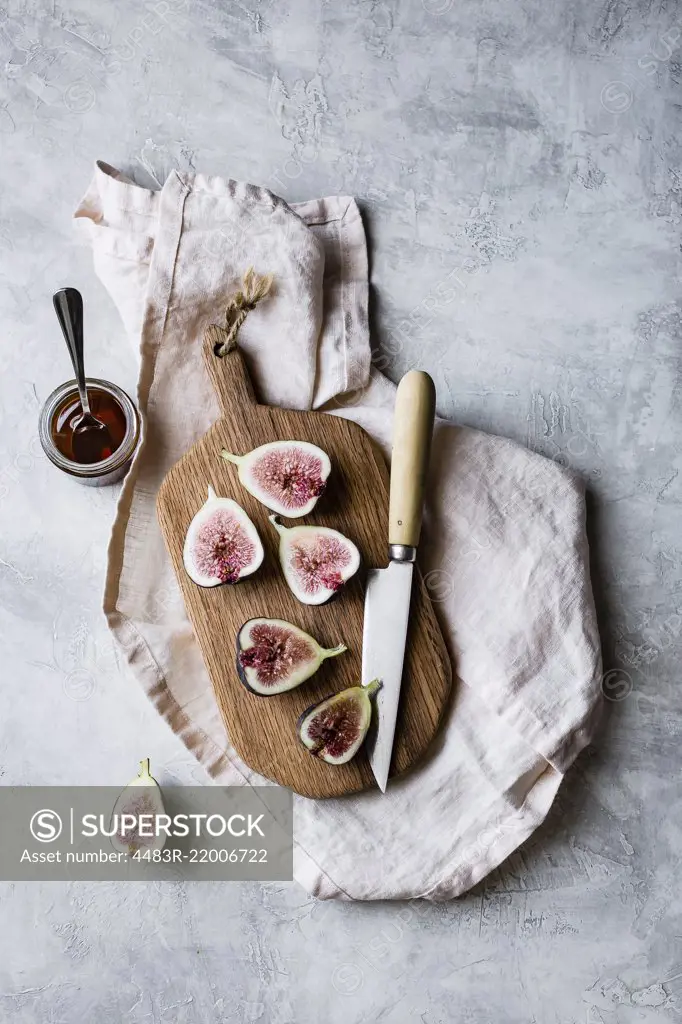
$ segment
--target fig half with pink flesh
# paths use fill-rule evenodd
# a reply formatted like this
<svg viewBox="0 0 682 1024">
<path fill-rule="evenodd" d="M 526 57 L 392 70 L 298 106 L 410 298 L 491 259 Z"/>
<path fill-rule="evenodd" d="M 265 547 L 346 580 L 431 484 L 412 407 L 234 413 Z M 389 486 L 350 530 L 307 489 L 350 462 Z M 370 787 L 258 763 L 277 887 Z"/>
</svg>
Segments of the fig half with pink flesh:
<svg viewBox="0 0 682 1024">
<path fill-rule="evenodd" d="M 290 623 L 280 619 L 256 618 L 247 621 L 240 630 L 237 639 L 237 669 L 240 680 L 251 692 L 263 696 L 278 694 L 296 688 L 312 676 L 326 659 L 335 657 L 347 650 L 344 643 L 330 649 L 323 649 L 312 636 Z"/>
<path fill-rule="evenodd" d="M 183 562 L 188 575 L 199 586 L 206 588 L 235 583 L 256 571 L 263 561 L 264 551 L 256 528 L 242 508 L 235 501 L 217 496 L 210 485 L 207 500 L 191 521 L 186 536 L 183 552 Z"/>
<path fill-rule="evenodd" d="M 277 516 L 273 515 L 270 520 L 280 535 L 279 558 L 288 586 L 300 602 L 310 605 L 316 605 L 324 603 L 334 596 L 357 571 L 360 565 L 360 553 L 355 544 L 337 530 L 318 526 L 298 526 L 289 528 L 280 523 Z"/>
<path fill-rule="evenodd" d="M 286 440 L 265 444 L 244 455 L 235 455 L 223 449 L 221 455 L 226 461 L 237 465 L 239 478 L 245 489 L 272 511 L 288 518 L 296 518 L 304 516 L 311 512 L 324 489 L 331 469 L 331 461 L 322 449 L 308 442 Z"/>
<path fill-rule="evenodd" d="M 309 708 L 300 716 L 297 727 L 299 739 L 310 753 L 330 764 L 339 765 L 349 762 L 357 753 L 365 739 L 372 717 L 372 697 L 382 685 L 379 680 L 374 680 L 365 686 L 352 687 L 325 699 Z"/>
</svg>

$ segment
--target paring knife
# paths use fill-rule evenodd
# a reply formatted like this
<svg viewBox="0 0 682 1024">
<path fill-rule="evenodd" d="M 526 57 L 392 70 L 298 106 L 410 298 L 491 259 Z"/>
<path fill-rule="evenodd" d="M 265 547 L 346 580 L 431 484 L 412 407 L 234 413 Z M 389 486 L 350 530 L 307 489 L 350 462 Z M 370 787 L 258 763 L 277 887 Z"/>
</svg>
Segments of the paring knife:
<svg viewBox="0 0 682 1024">
<path fill-rule="evenodd" d="M 390 767 L 403 668 L 414 565 L 421 527 L 423 502 L 435 413 L 435 387 L 430 375 L 413 369 L 402 378 L 398 387 L 395 402 L 389 509 L 389 563 L 386 569 L 369 569 L 366 587 L 362 663 L 362 680 L 365 685 L 377 677 L 383 684 L 375 699 L 376 723 L 368 740 L 368 752 L 373 772 L 381 792 L 385 792 Z"/>
</svg>

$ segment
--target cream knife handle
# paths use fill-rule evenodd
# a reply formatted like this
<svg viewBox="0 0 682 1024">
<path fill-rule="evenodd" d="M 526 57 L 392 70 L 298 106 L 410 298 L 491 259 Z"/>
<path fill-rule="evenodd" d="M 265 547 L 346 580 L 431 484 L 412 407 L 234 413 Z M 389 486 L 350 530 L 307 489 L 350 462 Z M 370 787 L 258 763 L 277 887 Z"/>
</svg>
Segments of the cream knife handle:
<svg viewBox="0 0 682 1024">
<path fill-rule="evenodd" d="M 401 379 L 397 391 L 395 405 L 390 483 L 389 526 L 389 546 L 398 545 L 416 549 L 420 534 L 424 496 L 435 413 L 435 387 L 432 378 L 423 371 L 411 370 Z M 405 552 L 402 556 L 404 560 L 410 560 L 409 553 Z"/>
</svg>

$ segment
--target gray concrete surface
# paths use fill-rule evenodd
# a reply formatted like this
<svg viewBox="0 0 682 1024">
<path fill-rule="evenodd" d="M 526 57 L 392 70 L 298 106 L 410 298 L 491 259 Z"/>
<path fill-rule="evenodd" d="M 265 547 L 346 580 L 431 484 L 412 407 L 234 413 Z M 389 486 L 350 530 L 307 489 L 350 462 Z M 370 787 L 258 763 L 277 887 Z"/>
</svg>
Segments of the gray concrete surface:
<svg viewBox="0 0 682 1024">
<path fill-rule="evenodd" d="M 611 712 L 604 734 L 569 775 L 548 824 L 476 892 L 448 906 L 318 905 L 293 884 L 134 886 L 71 884 L 0 885 L 0 1021 L 63 1024 L 265 1022 L 541 1024 L 657 1024 L 682 1015 L 682 906 L 679 893 L 682 587 L 680 525 L 682 426 L 680 415 L 681 50 L 682 7 L 677 3 L 412 0 L 344 3 L 334 0 L 155 2 L 10 0 L 0 12 L 1 249 L 0 626 L 2 641 L 1 783 L 121 783 L 143 750 L 152 755 L 162 781 L 202 776 L 115 662 L 98 612 L 106 539 L 117 493 L 74 491 L 67 501 L 55 500 L 54 477 L 36 445 L 36 415 L 42 400 L 68 373 L 67 358 L 53 319 L 50 295 L 65 282 L 81 287 L 87 298 L 90 370 L 133 388 L 135 368 L 112 304 L 93 275 L 90 253 L 75 244 L 69 217 L 99 156 L 152 185 L 175 166 L 256 181 L 293 200 L 346 191 L 360 198 L 371 238 L 374 342 L 392 378 L 417 362 L 435 375 L 442 414 L 517 439 L 583 473 L 591 490 L 591 534 Z M 435 286 L 456 276 L 464 283 L 448 303 Z"/>
</svg>

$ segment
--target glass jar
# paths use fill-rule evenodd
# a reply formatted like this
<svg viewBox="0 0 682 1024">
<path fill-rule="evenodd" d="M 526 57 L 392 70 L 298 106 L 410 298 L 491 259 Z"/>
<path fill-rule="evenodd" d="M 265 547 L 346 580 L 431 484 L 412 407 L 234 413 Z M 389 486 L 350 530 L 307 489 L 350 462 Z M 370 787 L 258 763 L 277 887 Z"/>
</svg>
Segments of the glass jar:
<svg viewBox="0 0 682 1024">
<path fill-rule="evenodd" d="M 55 438 L 58 433 L 58 425 L 65 409 L 75 403 L 79 403 L 76 380 L 68 381 L 53 391 L 42 408 L 39 421 L 39 436 L 42 447 L 47 457 L 55 466 L 84 484 L 91 486 L 103 486 L 116 482 L 124 476 L 130 465 L 140 439 L 140 418 L 138 410 L 127 394 L 114 383 L 95 378 L 86 378 L 86 387 L 102 393 L 118 407 L 124 420 L 123 436 L 117 448 L 106 458 L 99 462 L 84 464 L 75 461 L 64 454 L 57 445 Z"/>
</svg>

